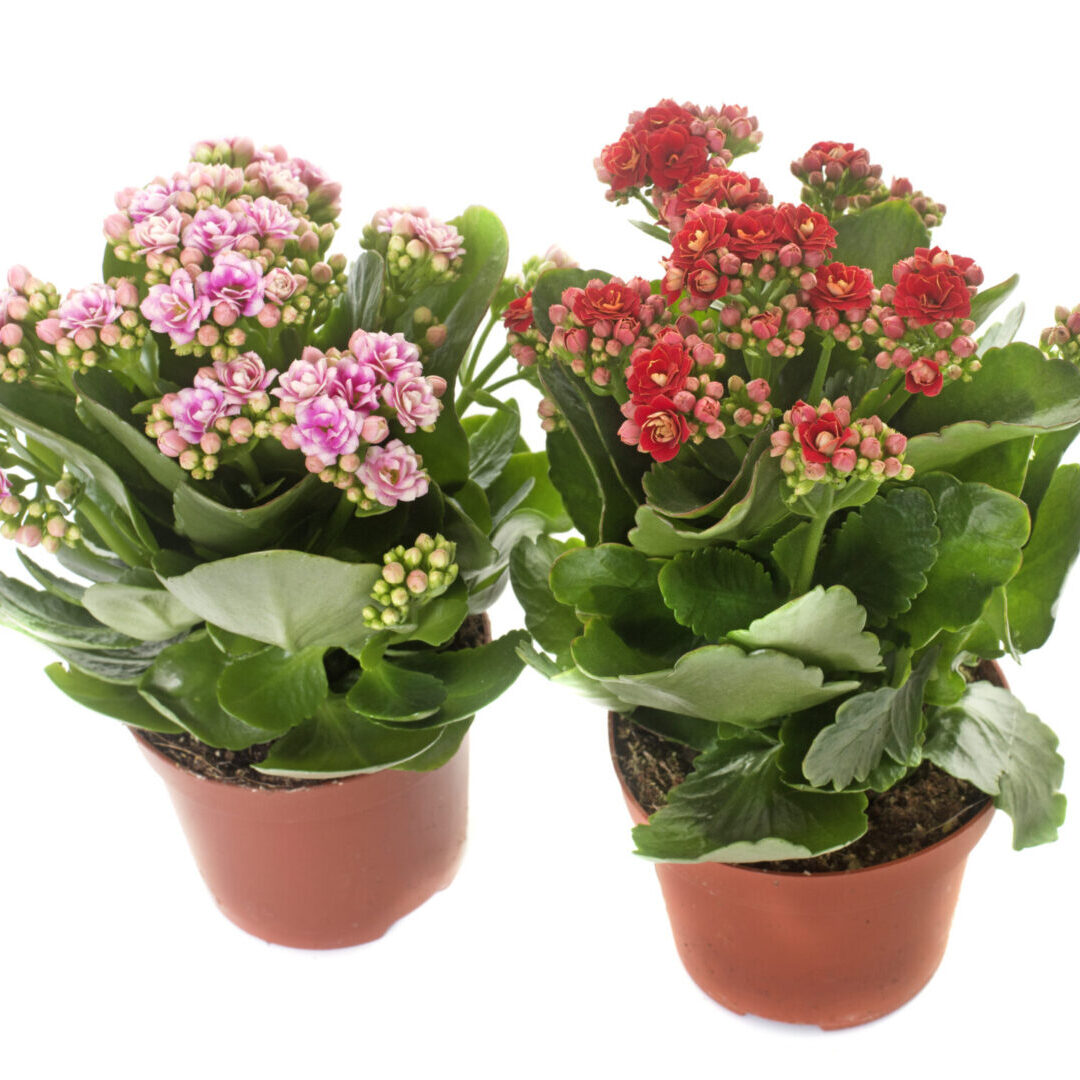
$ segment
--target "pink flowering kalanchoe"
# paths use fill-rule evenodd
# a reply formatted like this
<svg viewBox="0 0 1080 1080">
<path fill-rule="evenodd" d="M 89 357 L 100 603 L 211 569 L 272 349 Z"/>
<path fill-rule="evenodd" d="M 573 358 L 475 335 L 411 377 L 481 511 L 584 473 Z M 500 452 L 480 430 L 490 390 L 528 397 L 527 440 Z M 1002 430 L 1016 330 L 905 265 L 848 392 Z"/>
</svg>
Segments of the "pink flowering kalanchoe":
<svg viewBox="0 0 1080 1080">
<path fill-rule="evenodd" d="M 334 465 L 340 456 L 353 453 L 358 447 L 360 439 L 357 415 L 342 400 L 325 395 L 302 401 L 296 406 L 296 423 L 294 427 L 294 437 L 300 451 L 309 459 L 308 463 L 313 472 Z"/>
<path fill-rule="evenodd" d="M 185 247 L 195 249 L 205 256 L 212 258 L 225 251 L 234 249 L 241 238 L 255 231 L 253 222 L 246 216 L 234 215 L 224 208 L 212 206 L 197 212 L 191 222 L 183 229 L 182 238 Z"/>
<path fill-rule="evenodd" d="M 140 311 L 150 322 L 151 329 L 158 333 L 167 333 L 175 344 L 184 345 L 193 341 L 201 323 L 208 317 L 212 304 L 211 299 L 203 293 L 197 294 L 195 284 L 188 273 L 181 269 L 172 274 L 168 285 L 157 285 L 150 288 L 149 293 L 140 306 Z"/>
<path fill-rule="evenodd" d="M 117 298 L 117 291 L 106 284 L 95 284 L 81 290 L 72 291 L 58 309 L 59 326 L 65 331 L 74 331 L 92 329 L 98 330 L 117 321 L 121 316 L 123 309 Z"/>
<path fill-rule="evenodd" d="M 308 347 L 303 350 L 301 358 L 292 362 L 286 372 L 280 377 L 278 386 L 271 391 L 286 406 L 293 406 L 302 401 L 318 396 L 326 391 L 331 379 L 331 371 L 325 355 L 313 347 Z"/>
<path fill-rule="evenodd" d="M 195 380 L 197 386 L 212 384 L 221 386 L 226 404 L 242 406 L 267 398 L 267 390 L 277 375 L 277 370 L 267 371 L 261 358 L 255 352 L 247 352 L 230 361 L 215 361 L 212 367 L 200 369 Z"/>
<path fill-rule="evenodd" d="M 224 390 L 216 384 L 205 384 L 198 386 L 185 388 L 163 400 L 163 405 L 171 417 L 175 431 L 189 444 L 196 445 L 211 430 L 218 419 L 230 414 L 230 408 L 235 412 L 240 411 L 236 406 L 227 406 Z"/>
<path fill-rule="evenodd" d="M 198 285 L 199 293 L 209 301 L 216 321 L 226 326 L 240 317 L 257 315 L 264 305 L 264 284 L 262 268 L 258 262 L 233 251 L 227 251 L 216 257 L 212 270 L 199 276 Z"/>
<path fill-rule="evenodd" d="M 365 495 L 385 506 L 392 508 L 400 502 L 412 502 L 428 492 L 428 477 L 418 456 L 410 447 L 395 439 L 384 445 L 370 447 L 357 472 L 357 476 L 364 489 Z"/>
</svg>

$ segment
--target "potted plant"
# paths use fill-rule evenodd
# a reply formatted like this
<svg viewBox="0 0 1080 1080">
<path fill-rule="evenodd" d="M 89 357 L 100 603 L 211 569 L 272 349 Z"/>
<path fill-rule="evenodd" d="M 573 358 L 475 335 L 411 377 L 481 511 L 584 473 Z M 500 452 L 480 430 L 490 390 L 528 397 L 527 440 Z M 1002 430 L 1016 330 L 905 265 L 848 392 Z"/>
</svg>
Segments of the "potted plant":
<svg viewBox="0 0 1080 1080">
<path fill-rule="evenodd" d="M 1043 646 L 1054 624 L 1054 604 L 1080 544 L 1080 466 L 1059 464 L 1080 425 L 1080 310 L 1061 310 L 1037 347 L 1012 341 L 1024 309 L 988 324 L 1018 279 L 984 289 L 978 265 L 931 242 L 945 209 L 901 179 L 887 186 L 864 149 L 818 142 L 791 167 L 802 184 L 800 203 L 776 203 L 761 181 L 730 166 L 761 140 L 756 121 L 741 108 L 704 109 L 667 101 L 638 114 L 596 163 L 612 201 L 642 203 L 650 219 L 634 223 L 666 245 L 659 281 L 562 268 L 543 275 L 528 299 L 533 319 L 511 327 L 511 342 L 541 386 L 552 478 L 584 540 L 541 537 L 514 552 L 511 574 L 538 650 L 521 650 L 532 666 L 611 709 L 613 756 L 636 827 L 637 853 L 656 862 L 681 957 L 694 980 L 735 1011 L 838 1028 L 892 1011 L 924 986 L 941 958 L 966 856 L 998 806 L 1012 816 L 1016 848 L 1053 840 L 1065 814 L 1056 736 L 1009 692 L 992 660 Z"/>
<path fill-rule="evenodd" d="M 268 941 L 327 948 L 370 940 L 453 878 L 462 848 L 466 819 L 467 734 L 475 712 L 497 698 L 519 674 L 520 630 L 492 641 L 484 612 L 504 585 L 514 540 L 566 525 L 541 454 L 531 454 L 519 438 L 517 408 L 490 395 L 482 375 L 459 387 L 459 369 L 476 367 L 471 340 L 502 285 L 508 242 L 498 218 L 480 206 L 445 224 L 419 208 L 390 208 L 374 216 L 354 262 L 329 251 L 337 229 L 339 187 L 307 161 L 237 139 L 197 144 L 183 169 L 117 195 L 117 211 L 107 218 L 103 281 L 65 296 L 17 265 L 0 300 L 0 533 L 53 558 L 36 561 L 19 552 L 29 582 L 0 575 L 0 620 L 52 647 L 60 659 L 47 673 L 69 698 L 128 724 L 169 787 L 208 886 L 229 918 Z M 462 418 L 463 408 L 480 398 L 495 411 Z"/>
</svg>

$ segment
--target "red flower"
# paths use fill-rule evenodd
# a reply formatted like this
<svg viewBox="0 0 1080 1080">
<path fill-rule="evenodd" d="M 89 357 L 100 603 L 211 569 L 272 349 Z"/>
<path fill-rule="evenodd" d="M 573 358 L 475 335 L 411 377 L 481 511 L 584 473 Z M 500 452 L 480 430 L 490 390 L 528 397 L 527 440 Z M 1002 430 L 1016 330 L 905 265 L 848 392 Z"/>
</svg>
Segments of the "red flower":
<svg viewBox="0 0 1080 1080">
<path fill-rule="evenodd" d="M 669 398 L 683 388 L 692 369 L 693 363 L 692 357 L 676 334 L 670 334 L 670 341 L 662 341 L 651 349 L 638 351 L 632 358 L 631 366 L 627 372 L 627 385 L 636 404 L 647 404 L 661 397 Z"/>
<path fill-rule="evenodd" d="M 719 271 L 714 264 L 705 259 L 700 259 L 690 268 L 685 277 L 685 286 L 693 297 L 707 301 L 718 299 L 726 295 L 729 287 L 729 279 Z"/>
<path fill-rule="evenodd" d="M 702 170 L 708 157 L 707 143 L 703 137 L 692 135 L 684 124 L 672 124 L 651 131 L 644 137 L 648 155 L 648 173 L 655 185 L 663 190 L 672 190 Z"/>
<path fill-rule="evenodd" d="M 644 111 L 633 124 L 632 132 L 647 132 L 656 130 L 676 123 L 686 125 L 691 124 L 695 118 L 691 112 L 675 103 L 672 99 L 664 99 L 656 105 Z"/>
<path fill-rule="evenodd" d="M 616 278 L 605 284 L 598 280 L 591 281 L 573 301 L 573 315 L 585 326 L 591 326 L 602 321 L 616 322 L 626 319 L 636 319 L 640 311 L 642 301 L 640 293 Z"/>
<path fill-rule="evenodd" d="M 953 255 L 937 246 L 931 249 L 923 248 L 916 248 L 913 256 L 896 263 L 893 269 L 893 276 L 896 283 L 909 272 L 927 273 L 954 270 L 964 277 L 966 283 L 972 285 L 980 285 L 983 279 L 983 273 L 972 258 Z"/>
<path fill-rule="evenodd" d="M 600 155 L 600 162 L 607 175 L 612 190 L 617 191 L 640 185 L 646 179 L 647 169 L 646 150 L 641 138 L 631 132 L 625 132 L 616 143 L 605 146 Z"/>
<path fill-rule="evenodd" d="M 816 270 L 816 284 L 809 294 L 810 303 L 815 311 L 828 308 L 838 312 L 870 308 L 871 302 L 871 292 L 874 286 L 872 275 L 869 270 L 835 262 Z"/>
<path fill-rule="evenodd" d="M 794 243 L 804 251 L 823 251 L 835 247 L 837 232 L 830 224 L 826 216 L 813 210 L 804 204 L 795 205 L 788 203 L 776 207 L 776 229 L 781 242 Z"/>
<path fill-rule="evenodd" d="M 971 297 L 964 279 L 956 269 L 949 267 L 941 267 L 931 271 L 921 272 L 912 270 L 901 275 L 895 287 L 893 306 L 898 315 L 912 320 L 916 325 L 923 326 L 940 321 L 967 317 L 971 310 Z"/>
<path fill-rule="evenodd" d="M 703 204 L 742 210 L 764 206 L 771 202 L 771 197 L 758 178 L 751 178 L 743 173 L 727 169 L 714 159 L 707 171 L 692 177 L 676 191 L 664 207 L 664 218 L 683 218 L 692 209 Z"/>
<path fill-rule="evenodd" d="M 673 250 L 669 262 L 684 268 L 688 268 L 703 257 L 725 246 L 728 241 L 727 232 L 730 215 L 711 207 L 705 206 L 691 212 L 683 228 L 672 238 Z"/>
<path fill-rule="evenodd" d="M 935 397 L 941 392 L 943 385 L 943 377 L 936 361 L 923 357 L 915 361 L 907 370 L 905 380 L 905 387 L 911 393 L 921 393 L 928 397 Z"/>
<path fill-rule="evenodd" d="M 857 433 L 851 428 L 843 424 L 835 412 L 826 412 L 819 415 L 816 420 L 804 422 L 797 425 L 796 434 L 801 446 L 802 457 L 805 462 L 826 464 L 830 462 L 835 452 L 845 445 L 856 445 L 859 440 Z"/>
<path fill-rule="evenodd" d="M 634 413 L 634 422 L 640 430 L 639 446 L 643 451 L 651 454 L 655 460 L 663 462 L 670 460 L 676 456 L 682 444 L 689 439 L 691 432 L 685 416 L 678 411 L 670 398 L 660 395 L 650 402 L 638 406 Z"/>
<path fill-rule="evenodd" d="M 767 206 L 759 209 L 746 211 L 732 216 L 728 224 L 729 241 L 728 246 L 733 253 L 747 261 L 752 261 L 764 252 L 776 252 L 783 244 L 777 233 L 776 226 L 777 212 L 773 207 Z"/>
<path fill-rule="evenodd" d="M 533 315 L 532 292 L 531 290 L 522 296 L 515 299 L 508 304 L 504 312 L 503 324 L 507 329 L 517 333 L 522 333 L 532 329 L 534 325 Z"/>
</svg>

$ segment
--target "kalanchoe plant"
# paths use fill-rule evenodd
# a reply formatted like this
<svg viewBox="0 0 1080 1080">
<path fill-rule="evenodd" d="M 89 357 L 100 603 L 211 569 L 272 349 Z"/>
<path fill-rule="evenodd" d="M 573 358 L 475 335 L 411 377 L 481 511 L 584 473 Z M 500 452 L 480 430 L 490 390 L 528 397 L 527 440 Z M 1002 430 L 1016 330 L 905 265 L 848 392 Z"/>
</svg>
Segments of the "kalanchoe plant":
<svg viewBox="0 0 1080 1080">
<path fill-rule="evenodd" d="M 455 402 L 459 369 L 503 279 L 508 243 L 498 218 L 479 206 L 446 223 L 418 208 L 377 213 L 354 262 L 332 253 L 340 189 L 307 161 L 237 139 L 199 143 L 182 170 L 117 195 L 117 211 L 106 219 L 105 280 L 62 296 L 20 266 L 10 271 L 0 303 L 0 532 L 6 538 L 56 555 L 60 568 L 20 556 L 38 587 L 0 575 L 0 620 L 52 647 L 61 659 L 47 673 L 73 699 L 140 729 L 191 735 L 212 746 L 236 750 L 265 743 L 264 773 L 334 776 L 392 767 L 432 769 L 456 752 L 476 710 L 506 690 L 520 669 L 518 632 L 460 654 L 451 648 L 467 618 L 486 609 L 505 584 L 510 550 L 517 539 L 568 526 L 541 454 L 530 454 L 518 435 L 518 411 L 489 394 L 481 377 L 470 386 L 495 411 L 461 420 L 467 401 Z"/>
<path fill-rule="evenodd" d="M 1012 816 L 1017 848 L 1053 839 L 1065 813 L 1055 735 L 1007 690 L 971 678 L 980 661 L 1039 648 L 1051 632 L 1055 602 L 1080 544 L 1080 466 L 1059 464 L 1080 426 L 1077 315 L 1060 308 L 1039 349 L 1013 341 L 1023 308 L 988 328 L 987 319 L 1015 287 L 1016 277 L 984 291 L 976 262 L 933 245 L 929 230 L 942 213 L 904 181 L 885 189 L 866 152 L 842 143 L 818 143 L 792 167 L 803 183 L 802 202 L 775 204 L 760 181 L 728 170 L 732 156 L 755 147 L 760 134 L 742 109 L 703 110 L 666 101 L 640 115 L 597 162 L 614 201 L 637 196 L 665 225 L 644 225 L 667 245 L 661 279 L 623 281 L 598 271 L 559 269 L 544 274 L 531 290 L 531 320 L 508 321 L 514 346 L 536 366 L 552 476 L 585 543 L 541 537 L 514 552 L 511 573 L 539 651 L 522 651 L 536 668 L 698 754 L 693 771 L 636 837 L 639 853 L 659 860 L 743 862 L 807 857 L 844 847 L 865 833 L 867 796 L 903 782 L 925 760 L 977 786 Z"/>
</svg>

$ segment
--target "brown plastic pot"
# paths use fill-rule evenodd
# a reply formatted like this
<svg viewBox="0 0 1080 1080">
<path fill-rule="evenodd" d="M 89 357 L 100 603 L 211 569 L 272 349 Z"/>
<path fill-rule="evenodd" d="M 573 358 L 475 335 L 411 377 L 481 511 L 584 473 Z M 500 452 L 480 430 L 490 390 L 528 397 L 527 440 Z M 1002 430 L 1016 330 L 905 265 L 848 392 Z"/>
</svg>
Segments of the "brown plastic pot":
<svg viewBox="0 0 1080 1080">
<path fill-rule="evenodd" d="M 772 872 L 724 863 L 657 863 L 656 868 L 680 958 L 691 977 L 710 997 L 736 1013 L 836 1029 L 865 1023 L 890 1013 L 915 996 L 931 978 L 943 956 L 967 856 L 988 827 L 994 808 L 990 802 L 972 819 L 940 841 L 912 855 L 862 870 L 819 873 Z M 612 759 L 634 823 L 646 823 L 647 815 L 627 787 L 614 749 L 612 717 L 609 721 Z"/>
<path fill-rule="evenodd" d="M 391 769 L 302 788 L 262 790 L 203 778 L 179 766 L 138 737 L 139 745 L 167 786 L 201 874 L 223 913 L 243 930 L 272 943 L 319 950 L 354 945 L 378 939 L 395 922 L 451 883 L 459 865 L 467 832 L 468 739 L 448 763 L 428 773 Z"/>
</svg>

